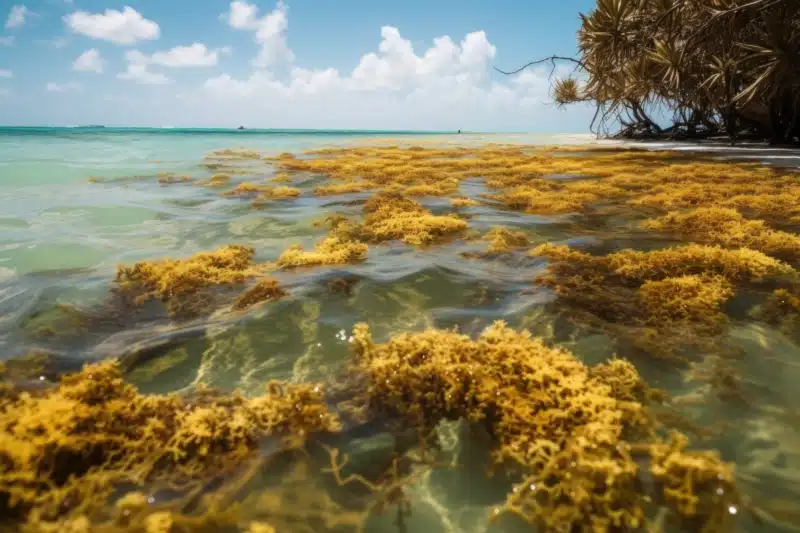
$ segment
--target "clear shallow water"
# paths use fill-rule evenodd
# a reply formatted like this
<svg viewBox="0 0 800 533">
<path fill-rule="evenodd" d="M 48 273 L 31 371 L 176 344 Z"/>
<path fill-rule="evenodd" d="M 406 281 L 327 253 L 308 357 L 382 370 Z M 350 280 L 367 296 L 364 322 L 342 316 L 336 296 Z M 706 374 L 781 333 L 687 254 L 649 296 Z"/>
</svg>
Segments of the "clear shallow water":
<svg viewBox="0 0 800 533">
<path fill-rule="evenodd" d="M 312 222 L 332 213 L 358 214 L 365 193 L 322 198 L 307 195 L 254 210 L 246 200 L 220 197 L 218 189 L 183 184 L 159 185 L 158 173 L 171 172 L 202 179 L 213 173 L 199 165 L 206 152 L 224 148 L 247 148 L 268 155 L 384 139 L 387 134 L 369 133 L 137 130 L 0 130 L 0 359 L 23 353 L 30 347 L 46 348 L 75 363 L 112 356 L 139 360 L 129 378 L 147 392 L 175 391 L 200 383 L 255 394 L 269 378 L 302 381 L 326 378 L 348 359 L 348 335 L 356 322 L 367 321 L 377 342 L 399 331 L 454 327 L 473 335 L 498 318 L 558 342 L 591 364 L 610 357 L 617 349 L 610 338 L 554 321 L 547 308 L 551 295 L 530 285 L 544 264 L 520 255 L 468 262 L 458 253 L 485 249 L 485 245 L 462 242 L 422 250 L 398 244 L 371 248 L 366 263 L 277 273 L 277 277 L 292 295 L 239 318 L 219 317 L 177 325 L 142 317 L 87 335 L 36 335 L 41 326 L 65 327 L 55 304 L 64 303 L 89 308 L 102 304 L 118 264 L 165 256 L 182 257 L 235 242 L 255 247 L 258 261 L 272 261 L 290 244 L 312 245 L 326 233 Z M 684 407 L 695 421 L 711 425 L 725 420 L 729 427 L 703 445 L 719 448 L 727 459 L 738 463 L 742 484 L 758 494 L 791 500 L 800 494 L 800 410 L 794 385 L 800 378 L 800 348 L 777 332 L 754 323 L 736 322 L 729 338 L 745 351 L 738 370 L 748 376 L 759 403 L 737 408 L 712 399 Z M 487 525 L 488 510 L 504 500 L 508 484 L 484 479 L 480 450 L 459 439 L 457 426 L 446 426 L 442 438 L 465 468 L 438 470 L 424 476 L 410 491 L 414 513 L 408 531 L 482 532 L 526 530 L 514 524 Z M 539 217 L 481 207 L 469 208 L 471 230 L 481 233 L 498 224 L 526 231 L 534 243 L 568 240 L 575 245 L 600 243 L 619 248 L 632 238 L 628 224 L 605 220 L 601 225 L 571 217 Z M 490 142 L 558 144 L 588 141 L 583 136 L 393 134 L 396 143 L 484 144 Z M 677 393 L 693 393 L 698 385 L 656 366 L 639 368 L 651 384 Z M 726 158 L 754 158 L 768 163 L 791 164 L 792 153 L 711 147 Z M 347 444 L 354 456 L 390 455 L 392 445 L 376 436 Z M 251 173 L 233 176 L 233 182 L 268 180 L 275 172 L 268 164 L 260 161 L 242 164 Z M 327 282 L 345 276 L 357 281 L 349 292 L 330 292 Z M 390 516 L 373 519 L 370 532 L 396 531 Z M 462 192 L 474 198 L 485 191 L 478 180 L 462 183 Z M 425 198 L 422 203 L 434 211 L 450 209 L 446 200 Z M 753 531 L 793 531 L 784 525 L 744 526 Z M 308 193 L 316 180 L 309 175 L 292 183 Z"/>
</svg>

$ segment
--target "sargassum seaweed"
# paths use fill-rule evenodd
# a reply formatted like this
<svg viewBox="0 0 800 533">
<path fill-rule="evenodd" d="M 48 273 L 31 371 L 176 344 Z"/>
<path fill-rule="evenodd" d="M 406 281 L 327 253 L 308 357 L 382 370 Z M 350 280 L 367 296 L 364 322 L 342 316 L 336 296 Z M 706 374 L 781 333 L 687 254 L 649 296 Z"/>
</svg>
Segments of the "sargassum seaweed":
<svg viewBox="0 0 800 533">
<path fill-rule="evenodd" d="M 208 311 L 210 304 L 210 295 L 203 291 L 214 286 L 244 284 L 248 279 L 258 276 L 264 268 L 253 263 L 255 249 L 241 245 L 228 245 L 211 252 L 201 252 L 185 259 L 166 259 L 139 262 L 131 266 L 119 266 L 115 280 L 118 285 L 117 290 L 125 296 L 133 299 L 134 304 L 141 304 L 151 299 L 158 299 L 165 303 L 170 314 L 174 316 L 184 315 L 189 316 Z"/>
<path fill-rule="evenodd" d="M 498 321 L 474 340 L 451 331 L 432 330 L 392 337 L 386 344 L 375 344 L 365 323 L 354 326 L 353 345 L 358 370 L 368 377 L 367 404 L 373 416 L 388 417 L 431 431 L 440 421 L 464 419 L 485 429 L 494 441 L 493 457 L 498 465 L 515 465 L 523 478 L 496 513 L 511 512 L 532 523 L 543 532 L 576 531 L 615 532 L 642 530 L 646 524 L 645 510 L 654 499 L 668 508 L 675 520 L 695 531 L 733 531 L 732 506 L 740 506 L 731 465 L 724 463 L 715 452 L 686 450 L 686 439 L 679 435 L 664 443 L 654 433 L 646 408 L 647 388 L 631 363 L 616 359 L 589 368 L 565 350 L 548 347 L 528 333 L 515 331 Z M 656 483 L 649 486 L 642 480 L 652 475 Z"/>
<path fill-rule="evenodd" d="M 118 365 L 112 361 L 86 365 L 79 373 L 63 376 L 57 386 L 30 394 L 8 386 L 0 397 L 0 522 L 52 520 L 65 517 L 91 516 L 102 509 L 117 488 L 163 482 L 186 489 L 203 483 L 205 479 L 231 471 L 254 453 L 264 438 L 271 436 L 292 447 L 299 446 L 314 433 L 339 431 L 338 417 L 328 412 L 318 385 L 286 385 L 270 381 L 265 395 L 249 399 L 237 394 L 224 394 L 201 387 L 186 395 L 143 395 L 125 381 Z"/>
</svg>

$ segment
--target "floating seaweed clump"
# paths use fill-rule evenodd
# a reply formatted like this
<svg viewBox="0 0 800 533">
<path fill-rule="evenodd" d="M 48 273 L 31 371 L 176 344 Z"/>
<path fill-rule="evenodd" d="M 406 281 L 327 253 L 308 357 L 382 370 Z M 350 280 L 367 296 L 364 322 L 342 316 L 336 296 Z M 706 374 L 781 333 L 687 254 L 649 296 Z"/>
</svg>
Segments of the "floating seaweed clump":
<svg viewBox="0 0 800 533">
<path fill-rule="evenodd" d="M 254 249 L 239 245 L 228 245 L 211 252 L 202 252 L 185 259 L 166 259 L 140 262 L 132 266 L 118 266 L 116 281 L 120 293 L 133 299 L 134 303 L 138 305 L 152 299 L 157 299 L 166 303 L 168 311 L 173 315 L 194 314 L 204 309 L 208 302 L 208 295 L 202 291 L 212 286 L 241 284 L 260 273 L 260 269 L 253 263 Z"/>
<path fill-rule="evenodd" d="M 582 212 L 609 202 L 672 209 L 695 207 L 726 207 L 738 209 L 747 216 L 785 223 L 800 222 L 800 204 L 795 200 L 800 193 L 796 172 L 770 168 L 750 163 L 720 163 L 713 160 L 687 164 L 678 153 L 640 150 L 612 150 L 594 147 L 568 148 L 537 148 L 514 146 L 488 145 L 481 147 L 443 148 L 376 146 L 316 150 L 309 153 L 311 157 L 300 159 L 287 155 L 274 160 L 283 170 L 311 172 L 342 180 L 345 188 L 354 182 L 369 182 L 388 191 L 424 196 L 442 196 L 456 192 L 461 180 L 479 178 L 497 192 L 487 196 L 512 208 L 535 214 L 554 214 Z"/>
<path fill-rule="evenodd" d="M 467 228 L 467 224 L 464 220 L 448 215 L 434 215 L 417 202 L 411 199 L 395 193 L 379 193 L 368 200 L 364 207 L 366 214 L 364 221 L 359 231 L 364 239 L 373 242 L 382 242 L 394 240 L 400 240 L 408 244 L 429 244 L 438 240 L 458 234 Z"/>
<path fill-rule="evenodd" d="M 720 245 L 731 248 L 747 248 L 760 251 L 768 255 L 788 261 L 800 261 L 800 236 L 769 228 L 763 220 L 747 220 L 735 209 L 710 207 L 697 209 L 687 212 L 672 212 L 661 218 L 647 221 L 644 226 L 652 230 L 672 232 L 696 240 Z"/>
<path fill-rule="evenodd" d="M 192 181 L 192 177 L 185 175 L 181 175 L 170 173 L 159 173 L 158 180 L 159 184 L 163 185 L 167 185 L 179 183 L 186 183 Z"/>
<path fill-rule="evenodd" d="M 368 408 L 379 416 L 393 417 L 431 431 L 441 420 L 465 419 L 485 429 L 494 441 L 493 456 L 498 465 L 512 466 L 525 480 L 514 488 L 497 517 L 503 511 L 514 513 L 546 532 L 571 531 L 621 532 L 643 530 L 647 524 L 646 511 L 653 500 L 664 504 L 675 521 L 692 525 L 691 531 L 733 531 L 731 505 L 740 505 L 731 468 L 712 453 L 685 451 L 683 441 L 665 444 L 654 434 L 646 408 L 647 389 L 632 364 L 616 359 L 590 369 L 564 349 L 550 348 L 526 332 L 515 332 L 499 321 L 484 331 L 476 341 L 454 332 L 433 330 L 396 336 L 383 345 L 374 343 L 365 324 L 355 326 L 353 346 L 358 369 L 368 377 Z M 656 483 L 646 482 L 651 475 Z"/>
<path fill-rule="evenodd" d="M 247 182 L 241 182 L 233 189 L 220 194 L 222 196 L 251 196 L 270 191 L 272 188 Z"/>
<path fill-rule="evenodd" d="M 255 151 L 246 149 L 225 148 L 211 152 L 205 157 L 215 159 L 227 159 L 236 160 L 261 159 L 262 155 Z"/>
<path fill-rule="evenodd" d="M 314 193 L 319 196 L 329 196 L 356 193 L 375 188 L 375 185 L 369 182 L 359 181 L 347 181 L 342 183 L 336 183 L 325 185 L 320 185 L 314 189 Z"/>
<path fill-rule="evenodd" d="M 412 185 L 404 188 L 402 187 L 397 187 L 400 193 L 410 196 L 447 196 L 457 191 L 459 186 L 458 180 L 452 179 L 440 180 L 434 184 L 426 184 Z"/>
<path fill-rule="evenodd" d="M 531 250 L 530 255 L 546 257 L 557 264 L 550 269 L 566 269 L 572 271 L 577 267 L 593 269 L 595 275 L 598 269 L 629 282 L 641 282 L 688 275 L 697 275 L 720 276 L 733 282 L 758 281 L 764 278 L 774 276 L 791 276 L 795 271 L 791 266 L 757 251 L 744 248 L 737 250 L 729 250 L 719 247 L 694 244 L 652 251 L 625 250 L 604 256 L 593 256 L 579 251 L 573 250 L 566 246 L 548 243 Z"/>
<path fill-rule="evenodd" d="M 594 180 L 586 182 L 575 182 L 564 184 L 555 184 L 546 180 L 537 181 L 515 187 L 509 190 L 488 197 L 502 202 L 511 208 L 523 210 L 528 213 L 545 214 L 560 214 L 584 211 L 589 205 L 600 202 L 601 200 L 625 194 L 623 190 L 609 185 L 598 180 Z"/>
<path fill-rule="evenodd" d="M 640 318 L 649 325 L 687 323 L 698 320 L 699 316 L 709 323 L 717 322 L 724 323 L 726 319 L 720 311 L 720 306 L 733 296 L 731 284 L 723 277 L 704 277 L 692 275 L 672 277 L 657 281 L 646 281 L 638 290 L 639 302 L 644 313 Z"/>
<path fill-rule="evenodd" d="M 222 187 L 226 185 L 230 182 L 231 178 L 231 173 L 219 173 L 212 176 L 207 180 L 198 181 L 194 183 L 201 186 L 212 187 Z"/>
<path fill-rule="evenodd" d="M 301 195 L 301 190 L 294 187 L 284 186 L 278 186 L 274 187 L 265 187 L 260 189 L 260 196 L 253 201 L 253 205 L 259 205 L 270 200 L 295 199 Z"/>
<path fill-rule="evenodd" d="M 720 306 L 730 298 L 736 285 L 757 282 L 768 277 L 792 276 L 796 273 L 790 266 L 756 251 L 747 249 L 731 250 L 697 244 L 647 252 L 627 250 L 603 256 L 594 256 L 562 246 L 546 244 L 531 250 L 531 255 L 549 258 L 548 272 L 536 279 L 538 284 L 550 287 L 557 293 L 560 303 L 570 309 L 570 317 L 612 331 L 653 353 L 671 357 L 679 345 L 713 345 L 727 320 Z"/>
<path fill-rule="evenodd" d="M 8 393 L 0 397 L 0 458 L 0 522 L 8 528 L 18 524 L 60 521 L 51 531 L 66 531 L 64 523 L 86 523 L 103 510 L 117 490 L 162 483 L 182 492 L 199 487 L 210 477 L 231 472 L 254 454 L 265 437 L 279 438 L 285 447 L 295 448 L 316 433 L 339 431 L 339 421 L 327 409 L 318 386 L 269 384 L 265 395 L 249 399 L 237 394 L 224 394 L 208 389 L 198 389 L 187 395 L 143 395 L 125 381 L 117 363 L 105 362 L 85 366 L 79 373 L 64 376 L 56 387 L 41 390 L 34 394 L 26 392 Z M 122 507 L 138 498 L 135 494 L 118 502 Z M 32 531 L 47 531 L 42 526 Z"/>
<path fill-rule="evenodd" d="M 490 242 L 488 250 L 489 253 L 505 253 L 530 245 L 530 240 L 528 236 L 525 232 L 512 230 L 502 227 L 498 227 L 492 229 L 485 235 L 483 239 Z"/>
<path fill-rule="evenodd" d="M 789 287 L 777 289 L 773 291 L 766 301 L 756 312 L 756 317 L 778 327 L 790 336 L 800 342 L 800 284 L 796 283 Z"/>
<path fill-rule="evenodd" d="M 279 299 L 285 296 L 287 293 L 274 278 L 264 278 L 259 280 L 251 287 L 244 292 L 233 302 L 233 309 L 245 309 L 262 302 Z"/>
<path fill-rule="evenodd" d="M 476 206 L 481 205 L 479 201 L 466 197 L 458 197 L 450 199 L 450 204 L 454 207 L 459 208 L 472 207 Z"/>
<path fill-rule="evenodd" d="M 759 218 L 782 223 L 794 223 L 800 219 L 800 208 L 794 200 L 800 192 L 796 172 L 766 168 L 751 164 L 733 164 L 706 163 L 683 165 L 668 165 L 650 174 L 610 178 L 611 183 L 638 189 L 643 192 L 630 200 L 631 205 L 658 207 L 670 210 L 705 207 L 719 207 L 736 209 L 750 218 Z"/>
<path fill-rule="evenodd" d="M 318 243 L 312 251 L 304 251 L 301 246 L 297 245 L 290 247 L 281 254 L 276 262 L 278 266 L 284 268 L 304 267 L 356 263 L 366 259 L 369 247 L 364 243 L 334 235 L 329 235 Z"/>
<path fill-rule="evenodd" d="M 270 181 L 274 183 L 287 183 L 291 182 L 291 177 L 288 173 L 284 172 L 280 172 L 282 173 L 277 173 Z"/>
</svg>

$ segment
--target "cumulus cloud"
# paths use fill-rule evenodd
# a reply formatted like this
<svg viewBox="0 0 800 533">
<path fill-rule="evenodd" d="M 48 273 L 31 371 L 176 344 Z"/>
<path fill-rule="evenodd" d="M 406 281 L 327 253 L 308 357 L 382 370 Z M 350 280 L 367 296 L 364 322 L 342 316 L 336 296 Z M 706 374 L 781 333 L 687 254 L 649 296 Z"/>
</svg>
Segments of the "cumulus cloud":
<svg viewBox="0 0 800 533">
<path fill-rule="evenodd" d="M 73 61 L 72 69 L 75 71 L 102 73 L 105 65 L 105 61 L 101 56 L 98 50 L 94 48 L 87 50 Z"/>
<path fill-rule="evenodd" d="M 83 11 L 77 11 L 64 17 L 64 22 L 72 32 L 94 39 L 105 40 L 118 45 L 131 45 L 143 40 L 156 40 L 160 35 L 160 28 L 156 22 L 144 18 L 138 11 L 126 5 L 122 11 L 108 9 L 103 13 L 94 14 Z"/>
<path fill-rule="evenodd" d="M 28 16 L 34 13 L 24 5 L 13 5 L 11 8 L 5 24 L 5 29 L 11 29 L 20 27 L 24 25 Z"/>
<path fill-rule="evenodd" d="M 77 91 L 82 88 L 81 84 L 74 82 L 68 82 L 61 84 L 53 82 L 49 82 L 46 86 L 46 90 L 50 92 L 60 92 Z"/>
<path fill-rule="evenodd" d="M 482 30 L 470 33 L 458 42 L 447 36 L 437 37 L 429 48 L 418 52 L 396 27 L 386 26 L 381 29 L 381 38 L 376 51 L 364 54 L 351 70 L 293 68 L 288 77 L 278 78 L 270 69 L 257 69 L 246 77 L 238 78 L 225 74 L 209 78 L 195 101 L 206 110 L 223 109 L 228 120 L 245 121 L 258 117 L 269 117 L 269 121 L 308 127 L 356 127 L 413 129 L 420 128 L 443 129 L 475 128 L 496 129 L 496 116 L 525 116 L 532 122 L 555 108 L 541 105 L 549 100 L 549 69 L 528 70 L 512 77 L 492 80 L 490 67 L 497 50 Z M 231 25 L 245 25 L 256 18 L 254 7 L 241 4 L 228 15 Z"/>
<path fill-rule="evenodd" d="M 13 77 L 13 73 L 11 70 L 5 69 L 0 69 L 0 78 L 11 78 Z"/>
<path fill-rule="evenodd" d="M 416 55 L 410 41 L 402 37 L 398 29 L 387 25 L 380 30 L 382 38 L 377 53 L 365 54 L 350 75 L 350 84 L 355 89 L 401 89 L 423 85 L 446 78 L 463 83 L 476 83 L 486 77 L 489 61 L 495 56 L 496 48 L 488 40 L 485 32 L 479 31 L 468 34 L 457 46 L 448 35 L 434 39 L 434 45 L 420 56 Z"/>
<path fill-rule="evenodd" d="M 468 130 L 579 130 L 591 120 L 591 110 L 574 107 L 565 115 L 550 102 L 549 66 L 524 71 L 512 76 L 500 76 L 490 68 L 498 52 L 485 31 L 475 31 L 462 36 L 439 36 L 425 46 L 415 45 L 395 26 L 385 26 L 376 31 L 375 47 L 354 56 L 348 68 L 312 68 L 286 63 L 294 57 L 287 44 L 288 10 L 282 2 L 266 13 L 244 0 L 234 0 L 223 17 L 226 24 L 236 30 L 249 32 L 260 47 L 250 72 L 236 75 L 232 72 L 219 72 L 197 85 L 180 79 L 180 68 L 209 68 L 219 64 L 225 48 L 212 48 L 200 42 L 145 53 L 132 47 L 125 53 L 125 68 L 115 76 L 141 85 L 172 85 L 176 90 L 136 91 L 130 88 L 110 97 L 129 98 L 138 105 L 114 106 L 96 110 L 98 120 L 135 124 L 220 125 L 263 127 Z"/>
<path fill-rule="evenodd" d="M 167 68 L 211 67 L 217 64 L 220 53 L 224 53 L 229 49 L 225 48 L 212 50 L 204 44 L 198 42 L 185 46 L 177 46 L 169 50 L 156 52 L 148 56 L 137 50 L 131 50 L 126 53 L 127 68 L 125 72 L 118 74 L 117 78 L 130 80 L 140 84 L 149 85 L 160 85 L 172 82 L 165 74 L 151 70 L 152 66 Z"/>
<path fill-rule="evenodd" d="M 280 0 L 274 10 L 261 17 L 258 16 L 258 7 L 241 0 L 234 0 L 230 5 L 230 10 L 223 15 L 230 27 L 239 30 L 254 32 L 254 41 L 261 47 L 259 53 L 252 63 L 258 67 L 268 67 L 278 64 L 283 61 L 292 61 L 294 56 L 287 43 L 286 38 L 288 27 L 288 7 Z"/>
<path fill-rule="evenodd" d="M 14 36 L 3 36 L 5 37 L 0 37 L 0 46 L 9 46 L 13 45 L 14 40 Z"/>
<path fill-rule="evenodd" d="M 136 50 L 131 50 L 126 53 L 126 59 L 128 63 L 126 71 L 116 75 L 120 79 L 130 80 L 143 85 L 161 85 L 170 83 L 171 81 L 167 76 L 162 73 L 149 71 L 150 57 Z"/>
<path fill-rule="evenodd" d="M 208 49 L 206 45 L 201 43 L 196 42 L 186 46 L 178 46 L 166 51 L 158 51 L 149 56 L 140 55 L 137 59 L 138 61 L 170 68 L 199 67 L 206 67 L 215 66 L 218 62 L 218 55 L 227 49 Z"/>
<path fill-rule="evenodd" d="M 292 69 L 289 81 L 276 81 L 268 71 L 256 71 L 248 78 L 237 80 L 226 74 L 208 80 L 205 85 L 207 89 L 239 95 L 253 94 L 265 89 L 276 90 L 285 94 L 318 94 L 331 91 L 370 92 L 386 91 L 409 95 L 414 91 L 437 90 L 448 93 L 460 87 L 480 85 L 487 80 L 490 60 L 495 56 L 496 50 L 483 31 L 470 33 L 458 44 L 447 36 L 434 39 L 434 45 L 420 55 L 416 54 L 410 41 L 402 37 L 398 28 L 387 26 L 381 29 L 382 39 L 378 46 L 378 51 L 365 54 L 350 72 L 343 75 L 336 69 L 311 70 L 299 67 Z M 239 22 L 252 18 L 252 11 L 237 15 Z M 519 80 L 515 80 L 518 85 L 525 85 Z"/>
</svg>

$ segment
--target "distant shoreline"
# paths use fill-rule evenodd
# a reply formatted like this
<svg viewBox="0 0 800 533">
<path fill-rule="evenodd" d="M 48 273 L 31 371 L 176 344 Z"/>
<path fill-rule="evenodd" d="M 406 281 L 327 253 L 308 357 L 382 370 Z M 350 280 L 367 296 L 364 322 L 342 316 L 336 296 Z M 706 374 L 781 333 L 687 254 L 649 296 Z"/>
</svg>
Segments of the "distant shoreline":
<svg viewBox="0 0 800 533">
<path fill-rule="evenodd" d="M 219 133 L 245 135 L 250 134 L 323 135 L 327 134 L 334 135 L 459 135 L 458 130 L 379 130 L 357 129 L 285 129 L 253 128 L 239 129 L 235 127 L 229 128 L 193 128 L 163 127 L 125 127 L 103 126 L 0 126 L 0 133 L 48 133 L 53 132 L 76 133 L 87 133 L 96 132 L 105 134 L 110 133 L 155 133 L 176 134 L 180 133 L 203 134 L 210 134 Z M 487 134 L 490 132 L 476 132 L 460 131 L 461 135 L 478 134 Z"/>
</svg>

